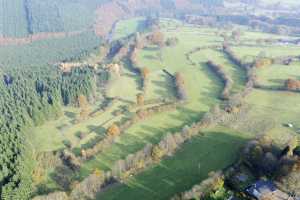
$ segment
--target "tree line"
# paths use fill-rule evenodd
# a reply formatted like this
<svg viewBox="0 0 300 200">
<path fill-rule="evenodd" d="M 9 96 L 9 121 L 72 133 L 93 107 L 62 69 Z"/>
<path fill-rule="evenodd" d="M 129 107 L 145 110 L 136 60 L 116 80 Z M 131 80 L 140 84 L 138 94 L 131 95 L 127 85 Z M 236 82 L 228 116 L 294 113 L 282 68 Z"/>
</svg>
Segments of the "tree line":
<svg viewBox="0 0 300 200">
<path fill-rule="evenodd" d="M 229 75 L 227 74 L 222 66 L 217 64 L 210 60 L 210 61 L 207 62 L 207 64 L 212 70 L 222 81 L 224 85 L 223 92 L 222 90 L 221 98 L 224 100 L 228 100 L 230 95 L 230 90 L 232 89 L 233 85 L 233 81 Z"/>
</svg>

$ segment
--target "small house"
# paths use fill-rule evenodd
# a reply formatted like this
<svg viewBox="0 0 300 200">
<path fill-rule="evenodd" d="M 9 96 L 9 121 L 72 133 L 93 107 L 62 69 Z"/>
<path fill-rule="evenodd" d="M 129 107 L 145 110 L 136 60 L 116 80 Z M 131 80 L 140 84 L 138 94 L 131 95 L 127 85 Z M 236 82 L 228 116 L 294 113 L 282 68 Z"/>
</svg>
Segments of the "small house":
<svg viewBox="0 0 300 200">
<path fill-rule="evenodd" d="M 273 183 L 274 182 L 270 181 L 259 180 L 246 189 L 246 193 L 250 196 L 258 200 L 268 199 L 277 200 L 295 200 L 295 199 L 284 192 L 283 192 L 276 187 Z"/>
</svg>

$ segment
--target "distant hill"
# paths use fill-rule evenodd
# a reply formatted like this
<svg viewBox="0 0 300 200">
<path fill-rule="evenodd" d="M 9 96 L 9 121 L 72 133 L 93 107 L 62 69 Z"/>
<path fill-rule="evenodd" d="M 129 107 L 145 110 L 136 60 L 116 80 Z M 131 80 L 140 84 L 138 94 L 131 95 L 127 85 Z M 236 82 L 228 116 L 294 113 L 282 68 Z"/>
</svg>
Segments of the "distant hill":
<svg viewBox="0 0 300 200">
<path fill-rule="evenodd" d="M 174 11 L 182 9 L 189 8 L 201 5 L 214 5 L 214 6 L 223 4 L 223 0 L 41 0 L 0 0 L 0 38 L 22 38 L 33 34 L 44 33 L 81 31 L 91 28 L 96 24 L 97 29 L 108 29 L 104 26 L 111 26 L 114 21 L 127 15 L 144 14 L 148 12 L 159 12 L 163 10 L 170 10 Z"/>
<path fill-rule="evenodd" d="M 81 0 L 13 0 L 0 0 L 0 37 L 25 37 L 31 34 L 35 34 L 43 32 L 65 32 L 76 31 L 86 29 L 93 26 L 94 10 L 103 3 L 107 2 L 107 0 L 89 0 L 87 1 Z"/>
</svg>

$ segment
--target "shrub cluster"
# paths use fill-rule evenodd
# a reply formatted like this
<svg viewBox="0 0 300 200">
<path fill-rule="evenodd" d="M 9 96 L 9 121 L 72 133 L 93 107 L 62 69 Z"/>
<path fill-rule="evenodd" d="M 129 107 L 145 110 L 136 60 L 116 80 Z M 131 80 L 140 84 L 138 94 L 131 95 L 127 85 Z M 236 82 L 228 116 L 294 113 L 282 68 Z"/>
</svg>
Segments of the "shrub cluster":
<svg viewBox="0 0 300 200">
<path fill-rule="evenodd" d="M 75 171 L 76 170 L 80 169 L 81 163 L 73 153 L 67 150 L 63 150 L 65 151 L 62 151 L 60 157 L 64 164 L 65 165 L 69 167 L 71 169 Z"/>
<path fill-rule="evenodd" d="M 256 68 L 260 68 L 268 66 L 273 64 L 273 60 L 268 58 L 260 58 L 255 60 L 254 65 Z"/>
<path fill-rule="evenodd" d="M 299 80 L 289 79 L 285 81 L 285 87 L 287 90 L 294 91 L 299 91 L 300 89 L 300 82 Z"/>
<path fill-rule="evenodd" d="M 147 37 L 148 42 L 154 45 L 156 45 L 160 47 L 160 48 L 164 46 L 164 35 L 161 31 L 157 30 L 154 31 L 149 35 Z"/>
<path fill-rule="evenodd" d="M 70 199 L 76 200 L 89 199 L 94 199 L 96 198 L 96 194 L 102 190 L 105 187 L 116 182 L 112 177 L 110 172 L 106 173 L 103 173 L 103 172 L 99 170 L 95 170 L 95 171 L 79 183 L 75 183 L 75 185 L 73 189 L 70 194 Z"/>
</svg>

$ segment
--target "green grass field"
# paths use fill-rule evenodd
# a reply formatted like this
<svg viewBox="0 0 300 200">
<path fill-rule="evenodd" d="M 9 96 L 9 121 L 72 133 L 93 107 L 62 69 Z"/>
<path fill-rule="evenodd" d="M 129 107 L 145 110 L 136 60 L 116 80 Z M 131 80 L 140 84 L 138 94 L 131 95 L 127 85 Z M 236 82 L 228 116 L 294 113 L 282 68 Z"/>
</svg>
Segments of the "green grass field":
<svg viewBox="0 0 300 200">
<path fill-rule="evenodd" d="M 266 86 L 277 86 L 281 87 L 284 86 L 284 82 L 288 79 L 290 78 L 295 79 L 299 79 L 300 75 L 300 63 L 298 62 L 294 62 L 290 65 L 279 65 L 277 64 L 266 67 L 264 67 L 258 70 L 258 73 L 259 83 Z"/>
<path fill-rule="evenodd" d="M 245 59 L 249 58 L 252 59 L 261 54 L 267 57 L 276 58 L 274 57 L 289 56 L 297 56 L 299 55 L 300 47 L 298 46 L 288 46 L 272 45 L 268 45 L 266 46 L 261 47 L 245 46 L 241 46 L 233 47 L 232 50 L 241 58 Z"/>
<path fill-rule="evenodd" d="M 126 20 L 122 20 L 117 23 L 116 26 L 114 34 L 113 39 L 116 40 L 126 37 L 134 33 L 144 31 L 145 27 L 144 21 L 145 23 L 145 18 L 139 17 L 137 18 L 133 18 Z"/>
<path fill-rule="evenodd" d="M 176 152 L 175 155 L 164 160 L 159 164 L 151 167 L 133 178 L 131 178 L 124 184 L 114 186 L 108 189 L 99 195 L 97 199 L 102 199 L 106 200 L 113 199 L 142 199 L 149 200 L 158 199 L 156 200 L 170 199 L 174 194 L 188 189 L 207 177 L 209 172 L 219 170 L 226 167 L 235 161 L 237 157 L 236 151 L 237 152 L 245 142 L 247 138 L 244 134 L 222 127 L 219 127 L 202 132 L 205 135 L 196 137 L 191 141 L 184 144 L 181 149 Z"/>
<path fill-rule="evenodd" d="M 145 96 L 146 100 L 164 99 L 174 100 L 176 95 L 171 77 L 162 70 L 166 70 L 172 74 L 180 71 L 184 76 L 188 99 L 186 104 L 174 111 L 164 113 L 160 113 L 135 124 L 119 137 L 116 142 L 103 152 L 96 155 L 93 159 L 83 163 L 79 177 L 84 178 L 96 169 L 109 170 L 115 162 L 141 149 L 148 143 L 156 144 L 169 132 L 179 131 L 184 125 L 197 121 L 214 105 L 220 103 L 219 97 L 223 87 L 221 80 L 204 64 L 210 59 L 223 66 L 225 70 L 234 82 L 232 93 L 237 93 L 243 89 L 246 79 L 246 74 L 244 70 L 230 62 L 220 49 L 214 49 L 210 48 L 199 51 L 191 55 L 191 60 L 197 64 L 193 65 L 186 59 L 185 54 L 195 48 L 216 45 L 221 46 L 223 42 L 216 29 L 194 27 L 172 20 L 162 20 L 162 30 L 166 37 L 178 37 L 179 43 L 174 47 L 165 47 L 161 50 L 151 45 L 138 52 L 138 66 L 146 67 L 150 70 L 148 87 Z M 131 178 L 123 184 L 112 186 L 99 195 L 97 199 L 163 199 L 168 199 L 176 193 L 189 189 L 195 184 L 206 178 L 210 171 L 219 170 L 231 164 L 236 159 L 239 148 L 250 138 L 260 134 L 267 133 L 279 143 L 285 142 L 300 129 L 300 125 L 297 119 L 300 108 L 300 94 L 256 89 L 246 98 L 246 104 L 249 109 L 243 115 L 241 119 L 237 119 L 219 126 L 204 130 L 204 136 L 198 136 L 183 145 L 173 156 L 163 160 L 160 164 L 151 167 Z M 86 144 L 95 137 L 104 136 L 107 126 L 127 115 L 114 116 L 113 112 L 119 110 L 121 106 L 128 106 L 136 101 L 136 95 L 141 92 L 139 87 L 140 79 L 125 66 L 122 76 L 112 81 L 107 92 L 110 97 L 121 97 L 107 112 L 78 124 L 71 124 L 79 110 L 74 108 L 66 108 L 64 116 L 58 120 L 50 122 L 33 130 L 32 142 L 38 151 L 47 151 L 56 150 L 63 147 L 63 140 L 70 140 L 74 146 L 79 147 Z M 275 57 L 285 55 L 297 55 L 300 47 L 289 46 L 285 47 L 275 45 L 254 47 L 243 44 L 250 40 L 270 36 L 259 32 L 256 37 L 252 38 L 253 32 L 245 32 L 240 44 L 236 44 L 233 49 L 238 56 L 252 58 L 263 51 L 270 57 Z M 258 79 L 265 85 L 277 85 L 287 78 L 297 78 L 299 71 L 298 62 L 288 66 L 270 66 L 258 70 Z M 119 22 L 115 37 L 123 37 L 135 31 L 138 19 Z M 80 141 L 76 136 L 77 131 L 88 132 L 87 137 Z M 283 126 L 287 123 L 292 123 L 296 126 L 292 129 Z M 55 187 L 54 183 L 49 180 L 49 187 Z M 93 105 L 91 109 L 95 109 L 100 105 Z M 123 29 L 128 24 L 130 30 Z M 68 125 L 66 129 L 61 129 L 64 125 Z"/>
<path fill-rule="evenodd" d="M 300 2 L 296 0 L 287 0 L 283 2 L 288 5 L 293 6 L 299 5 Z M 279 0 L 263 0 L 262 2 L 266 3 L 267 4 L 274 4 L 281 3 L 281 1 Z"/>
</svg>

